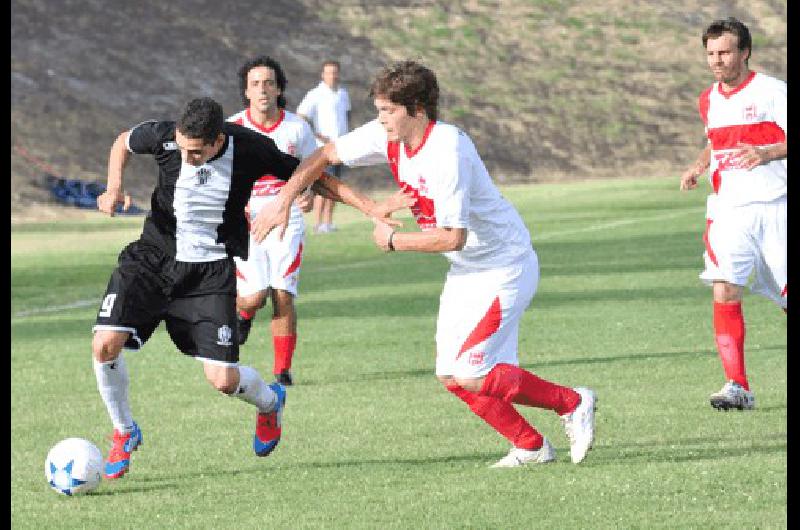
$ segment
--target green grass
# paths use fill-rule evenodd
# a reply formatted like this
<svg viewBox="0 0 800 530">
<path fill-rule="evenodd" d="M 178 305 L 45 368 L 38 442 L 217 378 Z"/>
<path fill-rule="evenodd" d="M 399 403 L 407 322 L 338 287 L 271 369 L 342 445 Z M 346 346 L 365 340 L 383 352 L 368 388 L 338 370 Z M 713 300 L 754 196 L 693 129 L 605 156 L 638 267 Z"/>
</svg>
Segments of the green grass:
<svg viewBox="0 0 800 530">
<path fill-rule="evenodd" d="M 570 464 L 566 439 L 554 413 L 526 408 L 523 412 L 555 445 L 560 458 L 552 465 L 514 470 L 489 470 L 486 466 L 505 454 L 508 444 L 438 385 L 433 375 L 435 316 L 446 264 L 438 255 L 380 253 L 371 244 L 371 224 L 343 206 L 337 209 L 338 233 L 309 236 L 298 303 L 299 341 L 294 367 L 297 385 L 289 389 L 283 441 L 270 458 L 256 459 L 250 450 L 254 412 L 243 402 L 216 394 L 204 380 L 200 364 L 179 354 L 161 327 L 141 352 L 125 354 L 131 375 L 131 404 L 144 433 L 144 446 L 134 454 L 131 471 L 123 480 L 103 482 L 94 495 L 64 498 L 50 491 L 43 477 L 44 455 L 57 440 L 72 436 L 88 437 L 106 451 L 110 423 L 96 389 L 90 358 L 90 332 L 96 310 L 94 302 L 68 309 L 70 303 L 100 299 L 120 248 L 139 234 L 141 219 L 92 220 L 71 225 L 30 225 L 12 228 L 11 515 L 13 528 L 278 528 L 780 528 L 786 526 L 787 451 L 786 322 L 783 313 L 763 298 L 746 295 L 748 369 L 759 407 L 752 413 L 719 413 L 708 407 L 707 396 L 724 382 L 712 339 L 709 290 L 696 279 L 701 264 L 704 192 L 680 193 L 675 178 L 601 181 L 503 188 L 530 226 L 543 272 L 538 293 L 523 320 L 520 336 L 521 366 L 558 383 L 592 386 L 599 395 L 595 449 L 580 466 Z M 268 374 L 272 355 L 265 312 L 259 316 L 241 360 Z"/>
</svg>

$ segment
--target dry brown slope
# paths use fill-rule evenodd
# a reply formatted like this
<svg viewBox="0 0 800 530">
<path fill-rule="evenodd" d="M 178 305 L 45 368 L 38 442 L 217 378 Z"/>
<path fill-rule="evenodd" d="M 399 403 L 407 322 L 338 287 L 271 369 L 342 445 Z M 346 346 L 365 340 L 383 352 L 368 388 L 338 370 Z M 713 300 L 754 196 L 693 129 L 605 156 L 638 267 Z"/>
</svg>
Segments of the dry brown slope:
<svg viewBox="0 0 800 530">
<path fill-rule="evenodd" d="M 387 60 L 415 57 L 437 70 L 442 90 L 442 118 L 464 127 L 475 141 L 492 173 L 501 181 L 601 176 L 677 173 L 703 141 L 695 106 L 696 96 L 710 82 L 700 43 L 702 28 L 711 19 L 732 14 L 749 23 L 755 37 L 752 67 L 786 79 L 786 1 L 734 0 L 723 2 L 676 1 L 472 0 L 461 2 L 422 0 L 408 2 L 251 0 L 223 3 L 208 0 L 142 1 L 112 4 L 99 0 L 13 0 L 11 6 L 11 165 L 12 209 L 47 197 L 33 185 L 43 173 L 15 153 L 14 146 L 20 144 L 70 177 L 103 177 L 108 149 L 117 132 L 145 118 L 171 118 L 187 97 L 202 94 L 218 98 L 231 113 L 239 108 L 236 66 L 253 53 L 269 53 L 281 61 L 288 73 L 290 109 L 317 80 L 318 62 L 329 55 L 341 59 L 354 103 L 354 121 L 359 124 L 373 116 L 365 87 L 370 75 Z M 134 160 L 129 185 L 144 201 L 153 179 L 149 161 Z M 386 172 L 358 172 L 360 186 L 385 181 Z"/>
</svg>

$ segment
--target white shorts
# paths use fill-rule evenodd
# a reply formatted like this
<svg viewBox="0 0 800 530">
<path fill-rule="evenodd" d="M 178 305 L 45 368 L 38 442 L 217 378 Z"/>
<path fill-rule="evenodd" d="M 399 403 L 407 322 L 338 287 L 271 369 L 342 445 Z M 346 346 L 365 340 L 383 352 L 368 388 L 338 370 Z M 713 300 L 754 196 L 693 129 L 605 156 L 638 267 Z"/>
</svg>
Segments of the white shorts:
<svg viewBox="0 0 800 530">
<path fill-rule="evenodd" d="M 741 286 L 749 285 L 751 290 L 772 300 L 782 307 L 787 307 L 787 200 L 786 196 L 767 203 L 754 203 L 734 207 L 722 205 L 715 195 L 710 195 L 707 207 L 707 227 L 704 239 L 706 249 L 704 253 L 705 269 L 699 276 L 707 285 L 719 280 Z"/>
<path fill-rule="evenodd" d="M 516 266 L 500 268 L 492 270 L 468 272 L 449 270 L 441 296 L 436 335 L 437 356 L 436 361 L 436 375 L 469 378 L 483 377 L 498 363 L 518 365 L 518 335 L 520 319 L 533 298 L 538 285 L 539 273 L 538 259 L 534 251 L 528 258 Z"/>
<path fill-rule="evenodd" d="M 248 259 L 234 258 L 236 265 L 237 291 L 240 296 L 248 296 L 270 288 L 286 291 L 297 297 L 299 279 L 305 235 L 305 226 L 302 214 L 297 211 L 298 215 L 293 211 L 283 239 L 279 240 L 279 234 L 277 230 L 273 230 L 261 243 L 256 243 L 250 236 Z M 252 219 L 255 214 L 251 212 Z M 293 204 L 292 209 L 297 209 Z"/>
</svg>

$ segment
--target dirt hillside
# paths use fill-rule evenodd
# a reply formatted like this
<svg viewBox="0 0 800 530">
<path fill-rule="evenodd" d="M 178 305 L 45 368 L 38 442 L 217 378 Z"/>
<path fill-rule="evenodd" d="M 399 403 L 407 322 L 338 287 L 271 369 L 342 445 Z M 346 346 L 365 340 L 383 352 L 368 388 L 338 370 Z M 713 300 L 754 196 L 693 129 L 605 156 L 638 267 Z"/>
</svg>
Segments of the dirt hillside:
<svg viewBox="0 0 800 530">
<path fill-rule="evenodd" d="M 231 114 L 241 108 L 236 70 L 247 57 L 265 52 L 281 62 L 288 75 L 288 107 L 293 111 L 305 92 L 317 83 L 320 62 L 329 57 L 338 59 L 354 105 L 353 118 L 357 125 L 374 116 L 366 89 L 370 75 L 389 60 L 418 58 L 437 72 L 442 94 L 441 119 L 462 126 L 472 137 L 494 177 L 502 183 L 616 175 L 676 175 L 702 145 L 702 131 L 696 111 L 696 96 L 710 83 L 700 39 L 703 28 L 712 19 L 734 14 L 750 26 L 755 41 L 751 67 L 786 80 L 786 1 L 626 1 L 528 0 L 406 1 L 238 0 L 231 2 L 196 0 L 109 2 L 101 0 L 11 0 L 11 213 L 48 201 L 37 159 L 65 177 L 104 180 L 108 150 L 117 133 L 145 119 L 172 119 L 186 100 L 199 95 L 213 96 Z M 150 160 L 134 159 L 126 183 L 144 206 L 154 179 Z M 355 170 L 350 177 L 364 189 L 385 186 L 386 170 Z"/>
</svg>

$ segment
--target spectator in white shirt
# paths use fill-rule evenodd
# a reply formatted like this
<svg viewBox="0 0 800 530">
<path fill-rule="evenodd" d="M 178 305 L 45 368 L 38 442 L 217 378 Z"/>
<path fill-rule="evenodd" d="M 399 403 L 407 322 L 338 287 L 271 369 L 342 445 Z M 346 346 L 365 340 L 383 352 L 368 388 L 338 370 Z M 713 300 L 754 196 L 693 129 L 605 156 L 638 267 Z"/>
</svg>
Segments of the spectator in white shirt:
<svg viewBox="0 0 800 530">
<path fill-rule="evenodd" d="M 316 137 L 319 147 L 349 132 L 349 125 L 351 105 L 347 89 L 339 84 L 340 64 L 334 60 L 328 60 L 323 63 L 320 83 L 306 94 L 297 109 L 297 114 L 307 120 L 311 125 Z M 315 233 L 321 233 L 333 232 L 336 228 L 332 221 L 334 201 L 317 195 L 314 206 L 316 218 Z M 328 172 L 338 178 L 342 178 L 342 171 L 343 165 L 339 164 L 328 168 Z"/>
</svg>

